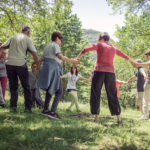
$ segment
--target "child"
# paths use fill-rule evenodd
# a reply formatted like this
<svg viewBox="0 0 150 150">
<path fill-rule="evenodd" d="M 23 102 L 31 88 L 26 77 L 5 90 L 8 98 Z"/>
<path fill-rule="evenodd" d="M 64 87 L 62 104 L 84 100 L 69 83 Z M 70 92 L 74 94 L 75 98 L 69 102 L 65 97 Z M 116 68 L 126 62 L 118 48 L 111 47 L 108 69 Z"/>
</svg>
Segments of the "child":
<svg viewBox="0 0 150 150">
<path fill-rule="evenodd" d="M 42 99 L 40 94 L 40 90 L 37 86 L 37 66 L 35 62 L 33 63 L 32 63 L 31 67 L 31 71 L 29 71 L 29 80 L 31 92 L 32 100 L 32 105 L 34 108 L 35 104 L 36 102 L 36 104 L 39 108 L 43 108 L 44 107 L 44 103 Z"/>
<path fill-rule="evenodd" d="M 143 107 L 144 93 L 144 86 L 146 78 L 146 74 L 144 68 L 140 66 L 139 66 L 135 68 L 139 69 L 138 70 L 135 75 L 132 76 L 128 81 L 129 83 L 136 78 L 137 78 L 137 95 L 136 104 L 139 108 L 139 109 L 143 115 L 142 105 Z M 142 60 L 141 59 L 137 59 L 136 62 L 141 64 L 142 62 Z"/>
<path fill-rule="evenodd" d="M 8 77 L 7 79 L 6 66 L 5 65 L 6 53 L 7 52 L 3 51 L 0 57 L 0 106 L 4 108 L 5 106 L 6 108 L 5 103 L 5 94 L 7 83 Z M 0 47 L 2 44 L 2 42 L 0 42 Z"/>
<path fill-rule="evenodd" d="M 119 84 L 128 84 L 128 82 L 126 81 L 121 81 L 117 79 L 116 78 L 116 83 L 117 93 L 117 97 L 120 98 L 120 97 Z"/>
<path fill-rule="evenodd" d="M 87 79 L 83 77 L 79 74 L 78 73 L 77 67 L 76 66 L 72 66 L 70 72 L 69 72 L 66 74 L 60 77 L 63 78 L 68 78 L 67 89 L 67 90 L 72 97 L 73 95 L 73 99 L 70 106 L 67 108 L 67 112 L 68 110 L 69 112 L 74 104 L 76 105 L 76 108 L 77 112 L 81 112 L 80 111 L 78 103 L 78 99 L 76 85 L 77 80 L 80 79 L 87 81 L 90 81 L 90 79 Z"/>
</svg>

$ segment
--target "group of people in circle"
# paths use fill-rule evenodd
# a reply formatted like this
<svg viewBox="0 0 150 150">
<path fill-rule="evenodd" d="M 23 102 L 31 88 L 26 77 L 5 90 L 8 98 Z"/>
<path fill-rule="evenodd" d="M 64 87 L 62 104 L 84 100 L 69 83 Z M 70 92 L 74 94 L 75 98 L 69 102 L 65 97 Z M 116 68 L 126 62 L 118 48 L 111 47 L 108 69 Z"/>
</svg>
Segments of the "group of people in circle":
<svg viewBox="0 0 150 150">
<path fill-rule="evenodd" d="M 98 122 L 99 120 L 101 90 L 104 83 L 107 95 L 108 103 L 111 115 L 116 115 L 117 119 L 117 123 L 123 122 L 120 116 L 121 112 L 121 108 L 119 103 L 117 94 L 118 84 L 126 84 L 130 83 L 133 79 L 137 77 L 137 86 L 138 94 L 137 103 L 143 115 L 142 115 L 141 119 L 149 119 L 149 113 L 148 104 L 150 97 L 150 49 L 145 54 L 147 58 L 148 62 L 143 62 L 140 60 L 135 61 L 115 47 L 109 43 L 110 37 L 108 33 L 104 32 L 100 34 L 98 43 L 92 45 L 83 49 L 75 59 L 73 59 L 63 55 L 60 48 L 60 44 L 62 43 L 63 35 L 59 32 L 53 32 L 51 36 L 51 40 L 46 46 L 40 59 L 38 58 L 36 49 L 30 37 L 30 27 L 27 26 L 23 28 L 21 33 L 16 34 L 10 38 L 3 44 L 0 47 L 0 59 L 6 67 L 7 75 L 9 83 L 10 97 L 10 112 L 17 112 L 18 90 L 18 79 L 19 79 L 24 91 L 24 100 L 25 112 L 32 113 L 32 108 L 35 104 L 39 107 L 43 109 L 41 113 L 43 115 L 50 117 L 50 118 L 61 119 L 61 118 L 56 112 L 59 102 L 62 97 L 63 93 L 62 78 L 68 78 L 67 89 L 69 93 L 73 98 L 71 103 L 67 110 L 69 112 L 74 104 L 75 104 L 77 111 L 80 112 L 78 101 L 77 91 L 76 86 L 76 81 L 79 79 L 85 80 L 91 82 L 90 105 L 90 110 L 94 117 L 94 121 Z M 137 73 L 126 82 L 116 79 L 114 66 L 113 63 L 115 54 L 129 61 L 134 67 L 138 68 Z M 78 72 L 77 65 L 80 65 L 80 60 L 86 53 L 91 51 L 96 51 L 97 57 L 96 64 L 90 78 L 86 78 L 81 76 Z M 27 52 L 31 53 L 34 60 L 34 62 L 31 66 L 31 71 L 28 71 L 26 61 L 26 56 Z M 72 67 L 68 73 L 63 75 L 63 71 L 62 64 L 63 60 L 69 63 L 72 63 Z M 3 91 L 3 100 L 0 99 L 0 106 L 5 107 L 5 95 Z M 45 92 L 45 100 L 43 101 L 40 94 L 40 89 L 43 89 Z M 55 96 L 50 110 L 49 105 L 53 95 Z M 146 67 L 148 71 L 147 76 L 142 66 Z M 7 59 L 5 56 L 6 52 L 4 51 L 9 48 Z"/>
</svg>

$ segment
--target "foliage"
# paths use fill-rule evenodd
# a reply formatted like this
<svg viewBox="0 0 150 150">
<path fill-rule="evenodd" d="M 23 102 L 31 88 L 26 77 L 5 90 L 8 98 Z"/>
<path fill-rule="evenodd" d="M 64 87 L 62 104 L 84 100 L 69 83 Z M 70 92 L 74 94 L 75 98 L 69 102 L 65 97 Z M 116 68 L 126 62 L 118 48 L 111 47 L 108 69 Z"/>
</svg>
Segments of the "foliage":
<svg viewBox="0 0 150 150">
<path fill-rule="evenodd" d="M 125 18 L 124 26 L 122 27 L 117 26 L 117 30 L 116 30 L 115 34 L 118 40 L 119 41 L 115 41 L 111 42 L 119 49 L 128 55 L 132 58 L 136 60 L 137 59 L 141 59 L 146 62 L 146 58 L 144 54 L 149 48 L 150 46 L 150 23 L 149 25 L 150 19 L 150 14 L 149 10 L 150 8 L 150 4 L 148 0 L 129 0 L 125 1 L 121 0 L 117 0 L 111 1 L 113 0 L 107 0 L 114 10 L 115 11 L 120 12 L 124 14 Z M 121 96 L 120 101 L 122 105 L 122 106 L 127 107 L 128 105 L 133 106 L 135 105 L 136 93 L 136 82 L 135 80 L 132 84 L 128 85 L 122 85 L 120 86 Z M 118 79 L 123 80 L 127 80 L 132 76 L 134 75 L 137 70 L 132 67 L 129 63 L 118 58 L 116 58 L 114 63 L 115 65 L 116 75 Z"/>
<path fill-rule="evenodd" d="M 150 5 L 149 0 L 107 0 L 108 4 L 112 6 L 112 8 L 116 11 L 120 11 L 120 13 L 124 13 L 128 14 L 132 15 L 130 14 L 134 15 L 138 13 L 141 13 L 146 10 L 149 11 L 150 9 Z"/>
<path fill-rule="evenodd" d="M 0 21 L 1 32 L 0 34 L 2 43 L 8 39 L 8 38 L 17 32 L 20 32 L 21 28 L 25 25 L 31 26 L 31 37 L 36 47 L 38 56 L 41 57 L 45 46 L 51 41 L 51 36 L 52 32 L 56 31 L 60 31 L 63 36 L 63 42 L 61 45 L 61 50 L 64 55 L 70 58 L 75 58 L 79 54 L 81 50 L 89 44 L 83 37 L 83 33 L 81 27 L 81 23 L 76 15 L 72 13 L 72 2 L 69 0 L 49 0 L 51 1 L 46 0 L 42 0 L 34 1 L 36 0 L 29 1 L 31 0 L 21 1 L 11 1 L 13 0 L 5 1 L 0 0 L 0 3 L 2 7 L 0 7 L 0 12 L 1 16 Z M 78 68 L 80 74 L 88 78 L 91 74 L 93 67 L 93 63 L 90 61 L 92 56 L 91 54 L 87 54 L 81 59 L 81 64 Z M 79 82 L 78 85 L 79 93 L 79 97 L 84 100 L 84 102 L 89 100 L 89 93 L 90 87 L 89 83 L 83 82 Z M 64 73 L 69 72 L 72 64 L 67 63 L 63 63 Z M 32 56 L 28 54 L 27 58 L 28 62 L 27 63 L 29 67 L 33 61 Z M 66 80 L 64 80 L 64 92 L 66 87 Z M 21 94 L 23 93 L 21 88 L 19 88 Z M 66 96 L 66 92 L 65 92 L 63 100 Z"/>
<path fill-rule="evenodd" d="M 92 29 L 83 29 L 83 37 L 88 40 L 88 42 L 92 44 L 97 43 L 99 38 L 100 32 Z"/>
</svg>

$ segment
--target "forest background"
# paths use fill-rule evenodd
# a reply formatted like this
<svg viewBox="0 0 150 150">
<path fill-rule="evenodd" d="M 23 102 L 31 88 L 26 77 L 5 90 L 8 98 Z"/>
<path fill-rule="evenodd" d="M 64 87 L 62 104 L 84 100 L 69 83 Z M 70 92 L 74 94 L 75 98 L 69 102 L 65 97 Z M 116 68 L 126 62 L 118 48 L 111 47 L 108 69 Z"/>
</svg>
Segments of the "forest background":
<svg viewBox="0 0 150 150">
<path fill-rule="evenodd" d="M 98 31 L 82 29 L 82 24 L 77 15 L 72 12 L 72 8 L 73 4 L 71 0 L 0 0 L 0 41 L 5 42 L 8 38 L 21 31 L 22 27 L 26 25 L 31 26 L 31 37 L 36 47 L 39 58 L 40 57 L 47 43 L 49 43 L 51 38 L 51 33 L 55 31 L 60 31 L 63 35 L 63 42 L 61 46 L 62 53 L 66 56 L 71 58 L 75 58 L 83 48 L 98 41 L 98 37 L 101 31 Z M 124 14 L 125 18 L 124 26 L 122 27 L 117 26 L 115 34 L 118 40 L 116 41 L 111 40 L 110 43 L 114 45 L 123 52 L 130 56 L 131 58 L 135 59 L 139 58 L 145 61 L 145 57 L 144 53 L 150 46 L 150 0 L 126 0 L 128 1 L 120 0 L 107 0 L 108 5 L 112 6 L 114 12 L 120 13 Z M 133 68 L 129 62 L 117 56 L 116 56 L 114 61 L 116 76 L 120 80 L 127 80 L 134 75 L 137 70 Z M 121 93 L 120 102 L 123 107 L 135 107 L 136 87 L 136 80 L 132 84 L 120 86 L 120 95 Z M 81 60 L 81 65 L 78 66 L 79 73 L 83 76 L 89 78 L 94 68 L 94 65 L 96 61 L 96 55 L 93 51 L 85 55 Z M 89 102 L 90 92 L 90 84 L 84 81 L 80 81 L 77 85 L 79 95 L 80 102 L 85 103 Z M 64 73 L 69 72 L 72 65 L 67 63 L 63 63 Z M 102 96 L 102 101 L 105 105 L 107 103 L 106 98 L 106 93 L 103 87 Z M 67 101 L 67 94 L 65 90 L 66 86 L 66 80 L 64 80 L 64 95 L 63 99 Z M 31 64 L 33 61 L 31 55 L 28 55 L 28 67 L 30 68 Z M 22 96 L 22 90 L 20 87 L 20 93 Z"/>
</svg>

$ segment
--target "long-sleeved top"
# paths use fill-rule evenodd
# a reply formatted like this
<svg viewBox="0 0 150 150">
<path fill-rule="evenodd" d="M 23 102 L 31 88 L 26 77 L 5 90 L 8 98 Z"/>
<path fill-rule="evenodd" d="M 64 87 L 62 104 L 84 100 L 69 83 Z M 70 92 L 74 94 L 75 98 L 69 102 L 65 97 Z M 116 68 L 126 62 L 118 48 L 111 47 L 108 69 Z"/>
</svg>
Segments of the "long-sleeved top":
<svg viewBox="0 0 150 150">
<path fill-rule="evenodd" d="M 81 54 L 85 54 L 90 51 L 96 51 L 97 53 L 97 61 L 95 66 L 94 71 L 111 72 L 114 73 L 114 66 L 113 64 L 114 56 L 117 55 L 125 59 L 129 59 L 129 57 L 118 49 L 111 45 L 106 43 L 100 43 L 102 42 L 94 44 L 93 45 L 82 50 Z"/>
</svg>

